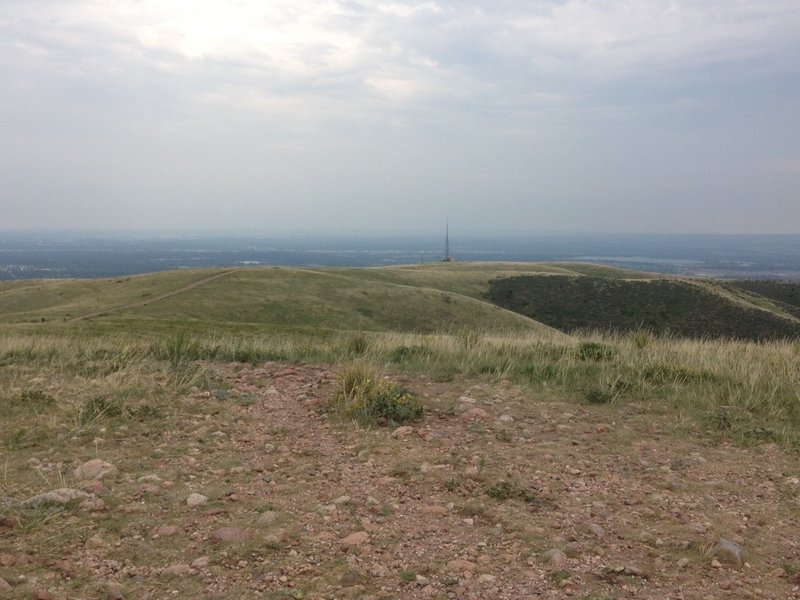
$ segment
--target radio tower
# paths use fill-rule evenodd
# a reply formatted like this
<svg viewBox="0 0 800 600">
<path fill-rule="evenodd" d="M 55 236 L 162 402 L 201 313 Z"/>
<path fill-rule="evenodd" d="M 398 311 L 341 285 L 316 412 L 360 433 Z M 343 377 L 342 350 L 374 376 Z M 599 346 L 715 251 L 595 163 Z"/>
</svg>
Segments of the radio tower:
<svg viewBox="0 0 800 600">
<path fill-rule="evenodd" d="M 445 245 L 443 262 L 452 262 L 453 260 L 450 255 L 449 238 L 449 218 L 446 221 L 446 232 Z"/>
</svg>

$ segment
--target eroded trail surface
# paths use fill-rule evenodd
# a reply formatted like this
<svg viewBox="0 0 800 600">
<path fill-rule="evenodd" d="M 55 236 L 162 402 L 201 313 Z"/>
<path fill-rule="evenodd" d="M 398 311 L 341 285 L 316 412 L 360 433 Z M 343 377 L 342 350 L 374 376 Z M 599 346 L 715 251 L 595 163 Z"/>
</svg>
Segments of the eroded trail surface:
<svg viewBox="0 0 800 600">
<path fill-rule="evenodd" d="M 402 383 L 427 399 L 426 419 L 409 427 L 366 430 L 330 417 L 319 410 L 331 395 L 335 378 L 328 368 L 271 364 L 255 367 L 238 365 L 213 366 L 229 386 L 216 392 L 194 392 L 169 428 L 153 434 L 151 453 L 140 452 L 135 439 L 99 454 L 119 471 L 90 485 L 93 503 L 75 511 L 75 526 L 87 528 L 80 542 L 61 550 L 61 561 L 36 565 L 40 585 L 57 597 L 68 597 L 64 571 L 85 579 L 89 597 L 306 598 L 657 598 L 800 598 L 800 462 L 797 455 L 770 444 L 743 449 L 665 432 L 659 419 L 622 407 L 586 407 L 537 399 L 528 391 L 496 384 L 410 380 Z M 24 552 L 24 531 L 12 530 L 5 578 L 12 581 L 35 567 L 13 564 Z M 16 581 L 13 593 L 29 598 L 31 588 Z"/>
</svg>

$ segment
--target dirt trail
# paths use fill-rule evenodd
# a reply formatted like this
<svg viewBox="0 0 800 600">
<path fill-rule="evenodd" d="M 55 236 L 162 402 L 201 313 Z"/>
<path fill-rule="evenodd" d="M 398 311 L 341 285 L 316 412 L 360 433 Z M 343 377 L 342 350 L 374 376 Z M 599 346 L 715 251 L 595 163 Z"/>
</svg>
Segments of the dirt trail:
<svg viewBox="0 0 800 600">
<path fill-rule="evenodd" d="M 333 392 L 335 374 L 325 366 L 270 364 L 208 364 L 220 387 L 193 391 L 180 399 L 181 409 L 142 429 L 121 429 L 68 464 L 54 465 L 65 472 L 84 460 L 99 457 L 114 464 L 120 471 L 102 482 L 74 483 L 99 494 L 58 521 L 60 546 L 16 528 L 7 533 L 0 577 L 13 584 L 12 599 L 30 598 L 35 585 L 45 586 L 54 597 L 100 597 L 115 585 L 115 598 L 227 598 L 411 600 L 634 599 L 726 600 L 730 598 L 800 599 L 800 456 L 770 443 L 746 449 L 668 431 L 674 420 L 626 406 L 584 406 L 536 398 L 528 391 L 503 384 L 406 379 L 399 382 L 425 399 L 426 418 L 407 427 L 365 429 L 330 417 L 321 409 Z M 742 563 L 707 553 L 721 537 L 745 551 Z"/>
<path fill-rule="evenodd" d="M 72 322 L 79 321 L 106 315 L 110 313 L 152 304 L 175 296 L 197 288 L 217 279 L 231 275 L 235 270 L 230 270 L 205 277 L 183 287 L 138 301 L 104 309 L 87 314 L 71 318 L 66 322 Z"/>
</svg>

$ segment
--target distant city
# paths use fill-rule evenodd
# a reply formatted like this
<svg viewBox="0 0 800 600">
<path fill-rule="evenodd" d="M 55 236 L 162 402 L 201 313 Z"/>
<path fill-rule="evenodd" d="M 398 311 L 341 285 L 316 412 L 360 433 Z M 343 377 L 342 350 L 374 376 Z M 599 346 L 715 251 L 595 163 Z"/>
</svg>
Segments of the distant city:
<svg viewBox="0 0 800 600">
<path fill-rule="evenodd" d="M 306 266 L 361 267 L 438 262 L 448 256 L 455 261 L 508 261 L 537 262 L 570 261 L 591 262 L 649 272 L 732 279 L 775 279 L 800 281 L 800 235 L 675 235 L 541 234 L 498 236 L 459 236 L 451 226 L 446 248 L 445 235 L 294 235 L 274 236 L 219 234 L 124 234 L 116 235 L 0 232 L 0 280 L 48 278 L 90 278 L 113 277 L 175 269 L 240 266 Z"/>
</svg>

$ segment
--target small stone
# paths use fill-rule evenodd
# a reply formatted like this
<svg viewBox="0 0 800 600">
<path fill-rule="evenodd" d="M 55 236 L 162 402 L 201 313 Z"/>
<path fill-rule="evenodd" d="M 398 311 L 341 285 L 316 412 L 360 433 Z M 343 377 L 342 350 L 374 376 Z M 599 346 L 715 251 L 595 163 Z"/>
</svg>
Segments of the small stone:
<svg viewBox="0 0 800 600">
<path fill-rule="evenodd" d="M 478 578 L 478 583 L 492 583 L 496 581 L 496 576 L 491 574 L 481 574 Z"/>
<path fill-rule="evenodd" d="M 51 491 L 36 495 L 24 501 L 22 505 L 29 508 L 47 504 L 58 504 L 63 505 L 76 500 L 84 500 L 91 496 L 87 493 L 79 490 L 68 488 L 60 488 Z"/>
<path fill-rule="evenodd" d="M 487 411 L 479 407 L 474 407 L 469 409 L 468 409 L 461 414 L 461 419 L 472 421 L 477 420 L 481 420 L 485 419 L 489 416 Z"/>
<path fill-rule="evenodd" d="M 4 579 L 0 577 L 0 592 L 4 592 L 9 591 L 12 589 L 11 585 Z"/>
<path fill-rule="evenodd" d="M 447 570 L 451 572 L 463 573 L 464 572 L 474 572 L 478 566 L 476 564 L 470 561 L 462 559 L 456 559 L 448 562 L 446 566 Z"/>
<path fill-rule="evenodd" d="M 104 540 L 98 535 L 94 535 L 87 539 L 86 544 L 85 544 L 87 548 L 92 548 L 99 549 L 108 547 L 108 543 Z"/>
<path fill-rule="evenodd" d="M 342 495 L 334 500 L 333 503 L 335 505 L 341 505 L 346 504 L 351 502 L 351 497 L 347 495 Z"/>
<path fill-rule="evenodd" d="M 0 566 L 7 567 L 11 567 L 16 563 L 16 559 L 13 555 L 6 553 L 2 553 L 4 554 L 0 554 Z"/>
<path fill-rule="evenodd" d="M 196 559 L 191 563 L 191 567 L 195 569 L 203 569 L 209 565 L 210 560 L 208 556 L 204 556 Z"/>
<path fill-rule="evenodd" d="M 161 477 L 156 474 L 150 474 L 139 477 L 136 482 L 143 483 L 159 483 L 163 481 Z"/>
<path fill-rule="evenodd" d="M 80 489 L 88 493 L 100 496 L 108 495 L 110 493 L 108 488 L 99 480 L 87 480 L 81 482 L 78 484 Z"/>
<path fill-rule="evenodd" d="M 249 531 L 234 527 L 223 527 L 213 531 L 210 537 L 213 541 L 230 543 L 231 542 L 243 542 L 247 540 L 251 537 L 251 533 Z"/>
<path fill-rule="evenodd" d="M 789 584 L 790 583 L 794 585 L 800 585 L 800 571 L 798 571 L 798 572 L 788 577 Z"/>
<path fill-rule="evenodd" d="M 365 544 L 369 541 L 369 534 L 364 531 L 361 531 L 350 534 L 341 540 L 342 545 L 349 547 L 356 547 Z"/>
<path fill-rule="evenodd" d="M 48 591 L 44 589 L 37 589 L 33 595 L 34 600 L 54 600 L 54 596 Z"/>
<path fill-rule="evenodd" d="M 736 543 L 727 539 L 721 538 L 713 547 L 708 550 L 707 555 L 727 564 L 732 565 L 738 568 L 742 567 L 744 563 L 745 554 L 742 548 Z"/>
<path fill-rule="evenodd" d="M 407 437 L 411 435 L 414 431 L 413 427 L 409 426 L 400 426 L 392 432 L 391 437 L 396 438 Z"/>
<path fill-rule="evenodd" d="M 549 564 L 554 567 L 558 568 L 562 567 L 566 564 L 567 560 L 567 556 L 564 552 L 559 549 L 554 548 L 546 552 L 542 555 L 542 559 Z"/>
<path fill-rule="evenodd" d="M 511 423 L 515 420 L 514 419 L 511 415 L 507 414 L 504 414 L 499 417 L 499 421 L 503 422 L 504 423 Z"/>
<path fill-rule="evenodd" d="M 78 480 L 99 480 L 116 475 L 118 471 L 117 467 L 110 463 L 99 459 L 92 459 L 82 464 L 73 471 L 73 476 Z"/>
<path fill-rule="evenodd" d="M 722 567 L 722 565 L 717 558 L 713 558 L 710 563 L 712 567 L 717 569 Z"/>
<path fill-rule="evenodd" d="M 676 564 L 679 569 L 681 569 L 685 568 L 689 565 L 690 561 L 687 557 L 683 557 L 678 560 Z"/>
<path fill-rule="evenodd" d="M 207 496 L 197 493 L 193 493 L 189 495 L 186 501 L 186 504 L 191 507 L 193 507 L 205 504 L 208 500 Z"/>
</svg>

